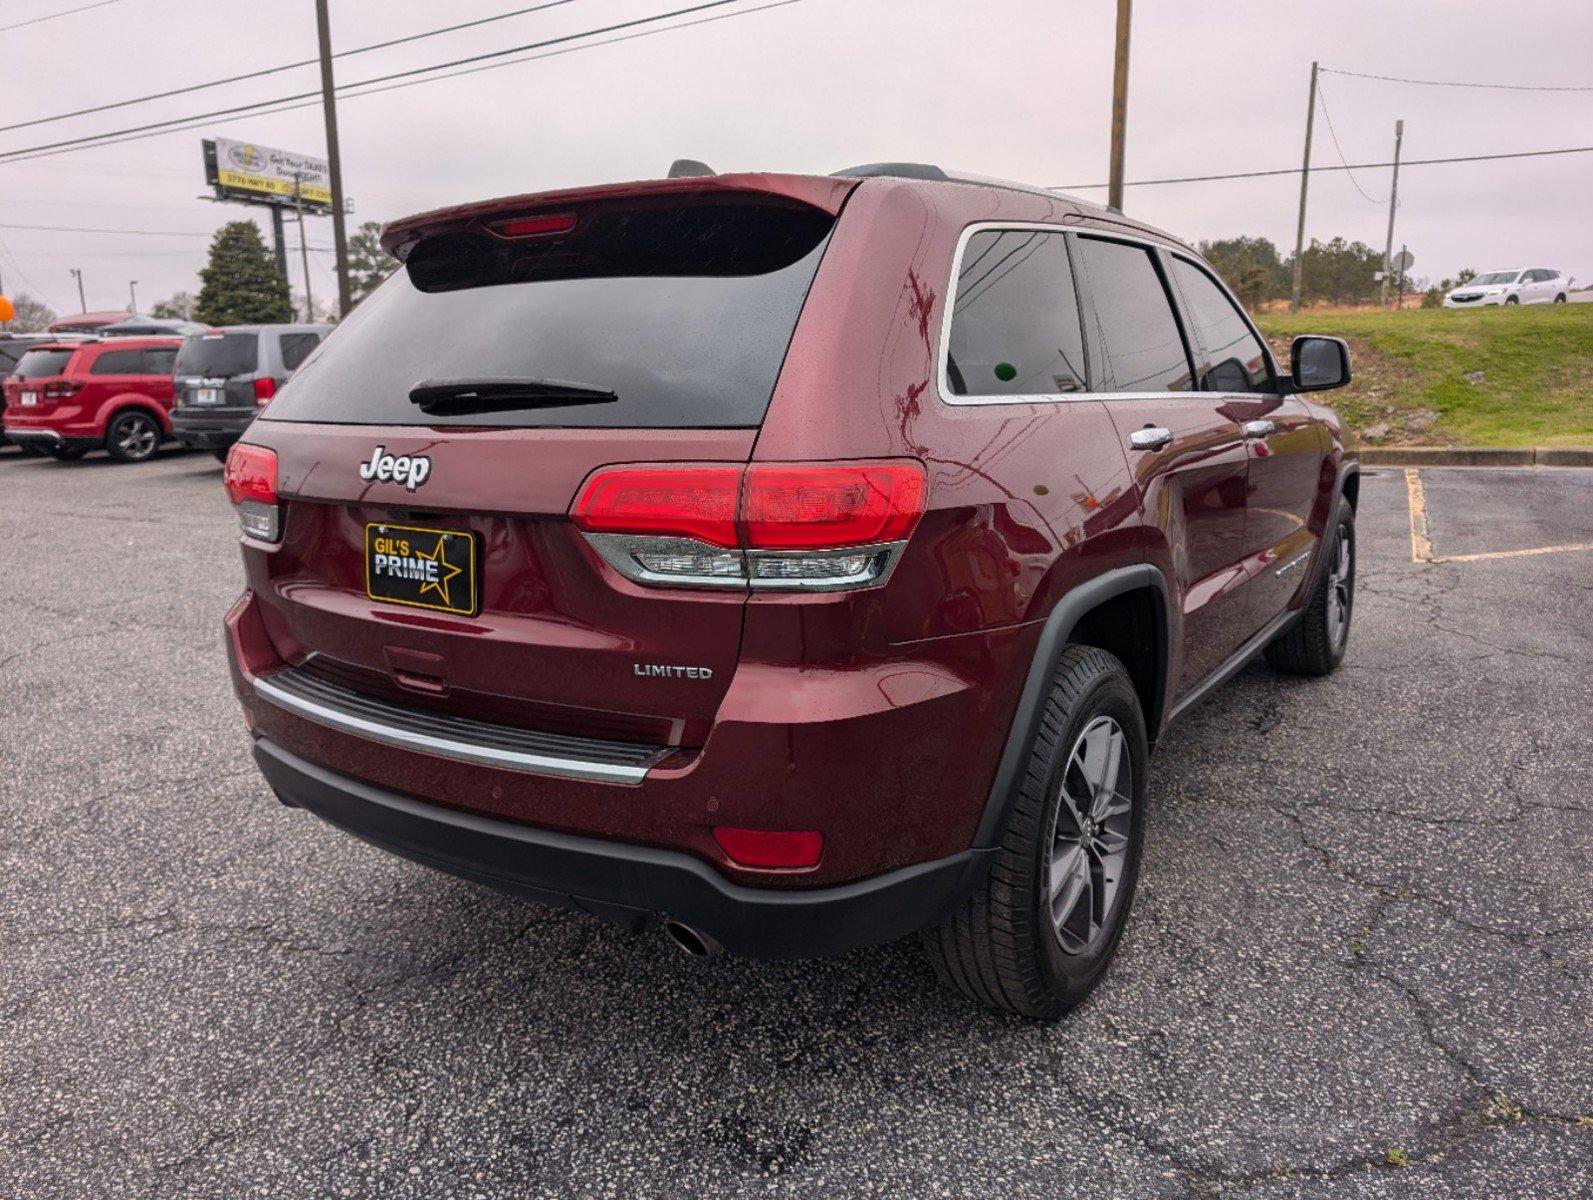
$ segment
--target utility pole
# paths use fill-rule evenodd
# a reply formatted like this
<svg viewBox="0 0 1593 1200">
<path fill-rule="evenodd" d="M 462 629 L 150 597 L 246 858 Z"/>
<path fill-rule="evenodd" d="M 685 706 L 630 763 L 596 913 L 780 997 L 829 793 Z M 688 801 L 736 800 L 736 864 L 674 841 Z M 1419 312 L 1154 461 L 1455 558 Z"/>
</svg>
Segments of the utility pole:
<svg viewBox="0 0 1593 1200">
<path fill-rule="evenodd" d="M 1131 15 L 1131 0 L 1118 0 L 1117 8 L 1108 203 L 1109 207 L 1121 211 L 1123 204 L 1124 170 Z"/>
<path fill-rule="evenodd" d="M 75 277 L 79 294 L 80 304 L 80 312 L 86 314 L 87 310 L 84 295 L 83 273 L 81 269 L 77 268 L 69 268 L 69 274 Z"/>
<path fill-rule="evenodd" d="M 316 0 L 322 95 L 328 153 L 336 270 L 339 298 L 339 318 L 346 316 L 350 308 L 350 296 L 344 211 L 345 202 L 342 183 L 336 112 L 328 6 L 328 0 Z M 302 242 L 302 216 L 301 212 L 301 238 Z"/>
<path fill-rule="evenodd" d="M 299 235 L 306 298 L 305 315 L 305 323 L 314 323 L 313 304 L 309 262 L 301 198 L 302 175 L 296 173 L 294 177 L 295 184 L 294 199 Z"/>
<path fill-rule="evenodd" d="M 138 311 L 136 297 L 136 292 L 137 280 L 129 280 L 130 298 L 130 312 L 136 316 Z"/>
<path fill-rule="evenodd" d="M 1318 62 L 1313 60 L 1311 70 L 1302 172 L 1301 176 L 1297 236 L 1292 276 L 1291 312 L 1298 312 L 1301 306 L 1303 275 L 1303 261 L 1306 209 L 1311 153 L 1318 71 Z"/>
<path fill-rule="evenodd" d="M 270 206 L 277 269 L 284 280 L 289 280 L 287 253 L 285 241 L 282 205 L 273 202 Z"/>
<path fill-rule="evenodd" d="M 1381 286 L 1380 307 L 1386 308 L 1387 304 L 1392 266 L 1392 242 L 1397 206 L 1397 194 L 1400 154 L 1403 134 L 1403 119 L 1397 119 L 1395 125 L 1395 141 L 1391 190 L 1384 262 L 1384 272 Z"/>
</svg>

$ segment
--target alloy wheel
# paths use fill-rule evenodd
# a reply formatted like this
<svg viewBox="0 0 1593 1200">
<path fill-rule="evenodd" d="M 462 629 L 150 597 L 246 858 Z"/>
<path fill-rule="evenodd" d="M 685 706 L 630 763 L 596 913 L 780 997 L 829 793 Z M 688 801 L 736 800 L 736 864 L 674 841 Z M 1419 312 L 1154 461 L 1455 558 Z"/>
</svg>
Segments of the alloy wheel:
<svg viewBox="0 0 1593 1200">
<path fill-rule="evenodd" d="M 1052 925 L 1063 951 L 1072 955 L 1087 953 L 1100 941 L 1126 870 L 1132 818 L 1132 768 L 1123 730 L 1113 718 L 1101 715 L 1087 725 L 1076 740 L 1062 775 L 1053 842 L 1048 865 L 1046 895 Z"/>
<path fill-rule="evenodd" d="M 1335 651 L 1342 647 L 1347 636 L 1353 595 L 1353 556 L 1350 536 L 1341 528 L 1336 536 L 1328 581 L 1327 614 L 1329 635 Z"/>
<path fill-rule="evenodd" d="M 158 439 L 157 431 L 152 422 L 145 418 L 135 418 L 123 422 L 116 440 L 116 446 L 123 456 L 131 460 L 139 460 L 149 457 L 155 450 Z"/>
</svg>

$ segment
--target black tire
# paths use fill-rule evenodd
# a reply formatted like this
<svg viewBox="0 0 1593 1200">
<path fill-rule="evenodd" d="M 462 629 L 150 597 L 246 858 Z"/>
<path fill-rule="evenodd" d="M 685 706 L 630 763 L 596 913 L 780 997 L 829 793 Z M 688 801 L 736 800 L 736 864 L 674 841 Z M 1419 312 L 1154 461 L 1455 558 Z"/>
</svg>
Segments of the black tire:
<svg viewBox="0 0 1593 1200">
<path fill-rule="evenodd" d="M 225 464 L 228 458 L 229 453 L 229 449 L 217 449 L 211 451 L 212 456 L 220 463 Z"/>
<path fill-rule="evenodd" d="M 1508 296 L 1504 302 L 1508 306 L 1520 304 L 1519 297 L 1511 295 L 1513 296 Z"/>
<path fill-rule="evenodd" d="M 1556 303 L 1567 303 L 1568 299 L 1567 294 L 1562 292 L 1556 295 L 1553 302 Z"/>
<path fill-rule="evenodd" d="M 1143 843 L 1148 777 L 1148 744 L 1138 695 L 1119 660 L 1094 646 L 1069 645 L 1058 660 L 1037 736 L 989 873 L 963 907 L 944 924 L 924 932 L 920 938 L 943 983 L 978 1003 L 1033 1018 L 1053 1020 L 1080 1002 L 1101 979 L 1118 945 L 1134 897 Z M 1100 731 L 1104 719 L 1122 736 L 1118 749 L 1129 771 L 1125 810 L 1101 818 L 1100 836 L 1124 839 L 1120 859 L 1114 859 L 1115 880 L 1106 875 L 1105 863 L 1087 854 L 1079 839 L 1058 829 L 1074 827 L 1064 808 L 1063 788 L 1075 789 L 1084 776 L 1073 768 L 1074 756 L 1092 730 Z M 1080 894 L 1074 916 L 1087 904 L 1084 941 L 1059 929 L 1052 912 L 1051 871 L 1066 842 L 1089 878 L 1088 900 Z M 1123 803 L 1121 774 L 1112 781 L 1117 804 Z"/>
<path fill-rule="evenodd" d="M 75 461 L 82 458 L 87 452 L 87 448 L 79 445 L 50 445 L 47 452 L 58 461 Z"/>
<path fill-rule="evenodd" d="M 1273 668 L 1286 673 L 1321 676 L 1331 673 L 1341 663 L 1347 644 L 1353 612 L 1356 553 L 1354 511 L 1341 497 L 1334 526 L 1325 550 L 1328 557 L 1315 588 L 1299 619 L 1286 631 L 1265 648 L 1265 657 Z"/>
<path fill-rule="evenodd" d="M 121 413 L 114 418 L 107 429 L 105 448 L 112 459 L 124 463 L 148 461 L 158 451 L 162 438 L 162 430 L 158 421 L 148 413 L 135 409 Z"/>
</svg>

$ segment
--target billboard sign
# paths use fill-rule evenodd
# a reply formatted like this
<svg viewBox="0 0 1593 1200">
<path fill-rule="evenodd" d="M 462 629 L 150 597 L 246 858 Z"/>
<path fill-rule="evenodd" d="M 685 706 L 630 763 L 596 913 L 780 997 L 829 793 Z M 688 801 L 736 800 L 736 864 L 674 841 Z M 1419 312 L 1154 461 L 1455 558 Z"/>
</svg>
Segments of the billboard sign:
<svg viewBox="0 0 1593 1200">
<path fill-rule="evenodd" d="M 253 143 L 217 138 L 203 142 L 207 181 L 221 198 L 293 207 L 297 201 L 307 209 L 328 210 L 331 204 L 329 167 L 323 159 Z"/>
</svg>

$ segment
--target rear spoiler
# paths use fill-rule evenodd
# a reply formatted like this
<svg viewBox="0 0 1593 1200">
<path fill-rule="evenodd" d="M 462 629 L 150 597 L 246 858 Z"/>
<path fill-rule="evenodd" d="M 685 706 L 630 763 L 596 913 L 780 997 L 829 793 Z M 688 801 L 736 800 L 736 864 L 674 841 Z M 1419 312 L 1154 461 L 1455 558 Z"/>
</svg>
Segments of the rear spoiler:
<svg viewBox="0 0 1593 1200">
<path fill-rule="evenodd" d="M 552 212 L 593 203 L 627 199 L 696 195 L 715 198 L 762 195 L 817 208 L 835 217 L 849 194 L 859 183 L 859 179 L 763 173 L 747 173 L 710 176 L 690 176 L 520 195 L 433 210 L 391 222 L 382 230 L 382 247 L 402 261 L 420 238 L 445 231 L 461 229 L 492 217 Z"/>
</svg>

